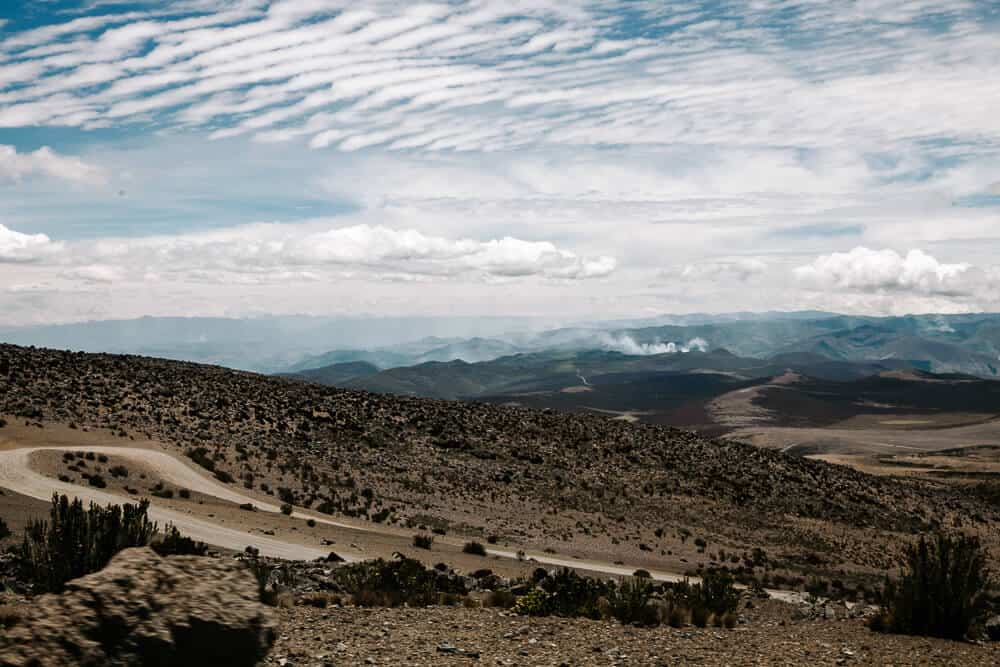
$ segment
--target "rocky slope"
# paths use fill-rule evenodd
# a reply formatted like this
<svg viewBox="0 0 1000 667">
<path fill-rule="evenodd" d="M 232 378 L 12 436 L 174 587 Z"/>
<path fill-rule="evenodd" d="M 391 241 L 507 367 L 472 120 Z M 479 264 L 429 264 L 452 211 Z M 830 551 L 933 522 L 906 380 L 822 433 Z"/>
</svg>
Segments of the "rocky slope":
<svg viewBox="0 0 1000 667">
<path fill-rule="evenodd" d="M 849 469 L 760 450 L 742 443 L 713 440 L 675 429 L 626 423 L 601 417 L 370 394 L 206 366 L 140 357 L 86 354 L 0 345 L 0 415 L 33 423 L 61 422 L 88 429 L 108 429 L 120 438 L 151 437 L 189 455 L 223 479 L 323 512 L 431 527 L 538 546 L 568 554 L 600 552 L 608 556 L 626 555 L 686 565 L 744 561 L 755 546 L 788 568 L 833 573 L 874 572 L 891 565 L 896 548 L 908 535 L 940 525 L 964 525 L 982 534 L 990 546 L 998 544 L 995 509 L 936 483 L 872 477 Z"/>
</svg>

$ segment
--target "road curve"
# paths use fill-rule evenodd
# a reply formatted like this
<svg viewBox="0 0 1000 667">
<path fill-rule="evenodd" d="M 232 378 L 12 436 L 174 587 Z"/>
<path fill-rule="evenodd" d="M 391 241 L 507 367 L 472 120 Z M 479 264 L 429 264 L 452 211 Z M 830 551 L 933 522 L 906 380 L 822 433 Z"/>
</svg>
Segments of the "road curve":
<svg viewBox="0 0 1000 667">
<path fill-rule="evenodd" d="M 160 477 L 176 486 L 238 504 L 251 503 L 260 511 L 278 513 L 280 506 L 248 496 L 192 468 L 168 453 L 149 449 L 113 446 L 35 446 L 0 451 L 0 486 L 29 497 L 47 501 L 56 493 L 79 497 L 82 501 L 102 504 L 132 502 L 129 498 L 93 488 L 60 481 L 37 472 L 30 468 L 30 455 L 37 451 L 85 451 L 110 455 L 142 464 L 157 472 Z M 152 497 L 149 512 L 149 517 L 163 525 L 171 523 L 190 538 L 219 547 L 240 551 L 249 545 L 258 548 L 263 555 L 292 560 L 310 560 L 327 556 L 330 550 L 287 542 L 277 539 L 228 527 L 158 506 Z M 539 554 L 530 554 L 529 559 L 542 565 L 566 567 L 615 576 L 631 576 L 636 568 L 588 560 L 563 558 Z M 345 529 L 380 534 L 393 534 L 388 531 L 337 521 L 321 515 L 294 510 L 291 516 Z M 672 582 L 683 580 L 684 576 L 676 573 L 648 570 L 654 580 Z M 789 601 L 801 599 L 801 594 L 793 591 L 768 591 L 775 597 Z M 503 550 L 487 549 L 488 555 L 510 559 L 520 559 L 519 553 Z M 349 554 L 339 554 L 349 562 L 359 560 Z"/>
</svg>

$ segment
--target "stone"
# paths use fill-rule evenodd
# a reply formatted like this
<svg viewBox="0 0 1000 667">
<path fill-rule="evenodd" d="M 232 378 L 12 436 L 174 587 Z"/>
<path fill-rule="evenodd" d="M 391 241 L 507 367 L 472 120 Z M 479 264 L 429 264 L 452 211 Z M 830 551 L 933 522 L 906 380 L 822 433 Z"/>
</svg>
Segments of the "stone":
<svg viewBox="0 0 1000 667">
<path fill-rule="evenodd" d="M 256 579 L 244 564 L 237 561 L 193 556 L 160 557 L 148 547 L 121 551 L 103 570 L 68 582 L 63 593 L 42 595 L 34 600 L 19 623 L 0 637 L 0 664 L 4 667 L 120 666 L 131 665 L 190 665 L 201 664 L 254 665 L 267 653 L 274 641 L 277 622 L 271 609 L 260 603 Z"/>
</svg>

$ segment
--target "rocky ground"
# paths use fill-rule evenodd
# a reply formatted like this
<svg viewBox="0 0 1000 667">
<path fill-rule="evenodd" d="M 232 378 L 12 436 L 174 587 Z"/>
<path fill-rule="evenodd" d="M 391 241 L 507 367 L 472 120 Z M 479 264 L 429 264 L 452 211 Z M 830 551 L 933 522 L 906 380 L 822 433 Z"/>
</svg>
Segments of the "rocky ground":
<svg viewBox="0 0 1000 667">
<path fill-rule="evenodd" d="M 802 608 L 773 601 L 765 601 L 741 612 L 741 623 L 733 630 L 691 627 L 646 629 L 624 626 L 616 622 L 555 618 L 528 618 L 493 608 L 438 607 L 422 609 L 379 609 L 294 607 L 280 610 L 279 637 L 265 663 L 284 667 L 340 665 L 425 665 L 580 666 L 632 666 L 689 664 L 710 665 L 945 665 L 968 666 L 1000 664 L 1000 644 L 974 644 L 872 633 L 861 619 L 827 620 L 804 618 Z"/>
</svg>

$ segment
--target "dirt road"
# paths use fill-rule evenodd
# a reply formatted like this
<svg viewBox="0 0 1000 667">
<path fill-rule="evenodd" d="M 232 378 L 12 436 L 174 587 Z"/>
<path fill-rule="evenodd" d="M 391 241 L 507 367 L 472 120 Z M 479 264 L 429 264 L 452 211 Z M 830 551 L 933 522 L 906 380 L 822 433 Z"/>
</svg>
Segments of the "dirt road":
<svg viewBox="0 0 1000 667">
<path fill-rule="evenodd" d="M 206 475 L 166 452 L 143 448 L 112 446 L 32 446 L 0 451 L 0 486 L 40 500 L 49 500 L 54 492 L 101 504 L 120 503 L 131 499 L 94 488 L 63 482 L 35 471 L 31 465 L 31 453 L 46 450 L 67 451 L 84 450 L 118 457 L 149 467 L 163 479 L 183 488 L 237 504 L 251 503 L 261 512 L 280 513 L 280 506 L 247 495 Z M 159 506 L 153 497 L 149 512 L 150 518 L 163 525 L 170 523 L 192 538 L 218 547 L 240 551 L 249 545 L 258 548 L 263 555 L 294 560 L 310 560 L 328 555 L 330 549 L 290 542 L 221 525 L 206 518 L 194 517 Z M 542 565 L 571 568 L 604 575 L 630 576 L 637 568 L 588 560 L 562 558 L 533 553 L 526 556 Z M 337 521 L 321 514 L 294 510 L 291 516 L 349 530 L 376 533 L 389 532 L 367 525 Z M 652 578 L 663 581 L 678 581 L 684 578 L 681 574 L 650 570 Z M 520 554 L 511 551 L 488 549 L 487 554 L 501 558 L 518 559 Z M 787 598 L 797 594 L 774 591 L 777 596 Z M 348 561 L 357 560 L 349 554 L 340 554 Z"/>
</svg>

